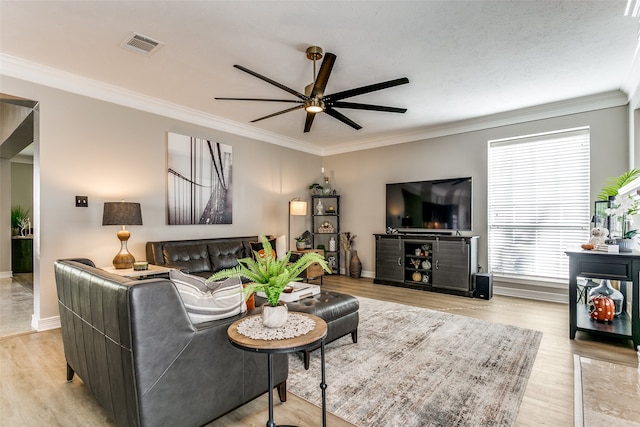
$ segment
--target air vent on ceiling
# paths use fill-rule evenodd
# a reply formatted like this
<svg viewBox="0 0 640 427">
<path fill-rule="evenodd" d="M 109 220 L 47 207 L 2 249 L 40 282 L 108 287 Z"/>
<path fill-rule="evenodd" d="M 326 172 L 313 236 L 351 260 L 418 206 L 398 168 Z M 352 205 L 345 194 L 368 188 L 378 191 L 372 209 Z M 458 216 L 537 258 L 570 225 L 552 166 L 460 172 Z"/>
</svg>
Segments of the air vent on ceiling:
<svg viewBox="0 0 640 427">
<path fill-rule="evenodd" d="M 124 40 L 121 46 L 125 48 L 140 54 L 147 56 L 151 55 L 163 45 L 163 43 L 159 41 L 150 38 L 136 33 L 132 33 L 128 38 Z"/>
</svg>

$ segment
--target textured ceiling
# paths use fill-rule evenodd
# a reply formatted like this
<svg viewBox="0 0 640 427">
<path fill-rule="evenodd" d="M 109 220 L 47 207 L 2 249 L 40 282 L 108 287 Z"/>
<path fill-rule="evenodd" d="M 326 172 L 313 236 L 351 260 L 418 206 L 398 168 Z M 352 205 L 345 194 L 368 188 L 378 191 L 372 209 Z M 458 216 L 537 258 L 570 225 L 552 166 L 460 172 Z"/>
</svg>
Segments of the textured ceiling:
<svg viewBox="0 0 640 427">
<path fill-rule="evenodd" d="M 639 83 L 632 70 L 638 35 L 639 20 L 623 16 L 625 1 L 325 1 L 1 1 L 0 6 L 0 51 L 4 60 L 26 61 L 99 81 L 226 120 L 239 126 L 324 150 L 341 145 L 427 129 L 451 122 L 620 89 L 627 93 Z M 251 124 L 251 120 L 293 106 L 289 104 L 214 100 L 214 97 L 295 97 L 233 67 L 237 63 L 301 92 L 311 82 L 313 66 L 303 52 L 312 44 L 338 55 L 325 94 L 406 76 L 410 84 L 355 97 L 348 101 L 403 107 L 409 110 L 404 114 L 342 109 L 342 113 L 364 127 L 358 132 L 324 113 L 318 115 L 309 134 L 303 134 L 305 113 L 300 110 Z M 133 31 L 165 43 L 149 58 L 119 47 Z"/>
</svg>

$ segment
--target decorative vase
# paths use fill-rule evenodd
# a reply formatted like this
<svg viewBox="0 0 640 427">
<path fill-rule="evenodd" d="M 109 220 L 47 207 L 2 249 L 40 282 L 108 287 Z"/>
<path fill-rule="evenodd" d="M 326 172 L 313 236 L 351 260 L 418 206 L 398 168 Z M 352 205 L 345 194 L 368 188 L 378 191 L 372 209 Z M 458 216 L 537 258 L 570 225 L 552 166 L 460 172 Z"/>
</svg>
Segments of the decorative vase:
<svg viewBox="0 0 640 427">
<path fill-rule="evenodd" d="M 329 181 L 329 177 L 324 177 L 323 190 L 323 194 L 326 195 L 331 195 L 332 191 L 331 185 L 330 185 Z"/>
<path fill-rule="evenodd" d="M 622 239 L 616 239 L 616 243 L 619 247 L 619 251 L 622 252 L 632 252 L 635 246 L 634 241 L 635 240 L 631 239 L 624 238 Z"/>
<path fill-rule="evenodd" d="M 416 282 L 420 282 L 422 279 L 422 274 L 420 272 L 416 271 L 412 274 L 412 280 Z"/>
<path fill-rule="evenodd" d="M 357 250 L 353 250 L 351 259 L 350 264 L 350 277 L 355 278 L 359 278 L 361 274 L 362 268 L 362 264 L 357 254 Z"/>
<path fill-rule="evenodd" d="M 265 327 L 270 328 L 278 328 L 284 326 L 287 321 L 288 315 L 288 309 L 285 303 L 280 302 L 278 306 L 271 306 L 267 303 L 262 306 L 262 322 Z"/>
<path fill-rule="evenodd" d="M 329 251 L 331 252 L 335 252 L 336 250 L 336 241 L 334 237 L 332 236 L 331 235 L 329 242 Z"/>
<path fill-rule="evenodd" d="M 352 256 L 352 251 L 350 250 L 346 250 L 345 253 L 345 264 L 344 262 L 345 268 L 345 274 L 346 276 L 350 276 L 350 264 Z"/>
<path fill-rule="evenodd" d="M 603 279 L 600 285 L 592 289 L 589 293 L 589 298 L 592 299 L 598 296 L 604 296 L 610 298 L 613 302 L 615 308 L 614 311 L 615 316 L 621 315 L 623 308 L 624 297 L 621 292 L 613 288 L 610 283 L 609 279 Z"/>
<path fill-rule="evenodd" d="M 315 207 L 317 216 L 318 215 L 323 215 L 324 213 L 324 207 L 321 199 L 318 199 L 318 201 L 316 207 Z"/>
</svg>

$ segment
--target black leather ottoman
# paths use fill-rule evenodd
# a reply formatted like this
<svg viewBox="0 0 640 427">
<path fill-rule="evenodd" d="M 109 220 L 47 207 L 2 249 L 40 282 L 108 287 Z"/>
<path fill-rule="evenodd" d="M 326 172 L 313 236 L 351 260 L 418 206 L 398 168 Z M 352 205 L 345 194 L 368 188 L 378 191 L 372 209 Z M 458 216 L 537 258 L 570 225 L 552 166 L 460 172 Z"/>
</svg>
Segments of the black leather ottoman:
<svg viewBox="0 0 640 427">
<path fill-rule="evenodd" d="M 321 291 L 320 294 L 300 300 L 299 302 L 287 303 L 290 312 L 303 312 L 315 315 L 323 319 L 327 324 L 327 336 L 324 343 L 331 342 L 348 334 L 351 334 L 353 343 L 357 343 L 357 331 L 359 320 L 359 302 L 357 298 L 353 296 L 336 292 L 326 291 Z M 307 349 L 303 351 L 304 363 L 305 369 L 309 369 L 310 352 L 320 347 L 320 343 L 318 346 Z M 256 308 L 267 300 L 257 297 L 256 302 Z"/>
</svg>

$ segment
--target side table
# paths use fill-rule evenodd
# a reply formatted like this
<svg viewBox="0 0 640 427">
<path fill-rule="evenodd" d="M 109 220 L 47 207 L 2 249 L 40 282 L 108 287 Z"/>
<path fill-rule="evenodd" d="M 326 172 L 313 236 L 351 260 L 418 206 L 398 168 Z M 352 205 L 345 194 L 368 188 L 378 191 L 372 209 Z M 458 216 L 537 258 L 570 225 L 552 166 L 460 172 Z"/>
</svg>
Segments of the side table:
<svg viewBox="0 0 640 427">
<path fill-rule="evenodd" d="M 100 267 L 102 270 L 125 277 L 138 280 L 145 279 L 153 278 L 162 277 L 168 278 L 169 271 L 171 270 L 170 268 L 149 264 L 147 270 L 134 270 L 133 268 L 121 269 L 117 269 L 112 266 L 104 267 Z"/>
<path fill-rule="evenodd" d="M 322 281 L 325 271 L 319 263 L 313 263 L 303 272 L 301 277 L 308 283 L 310 279 L 320 279 L 320 285 L 322 285 Z M 307 249 L 303 250 L 291 250 L 292 255 L 296 255 L 301 256 L 307 253 L 317 253 L 323 257 L 325 256 L 325 251 L 321 249 Z"/>
<path fill-rule="evenodd" d="M 260 315 L 249 316 L 236 321 L 230 325 L 227 331 L 231 344 L 242 350 L 267 354 L 268 374 L 268 389 L 269 419 L 266 425 L 268 427 L 276 427 L 273 414 L 273 387 L 274 389 L 272 368 L 273 364 L 273 354 L 280 353 L 289 353 L 301 351 L 320 343 L 321 345 L 321 380 L 320 387 L 322 391 L 322 407 L 323 427 L 326 427 L 326 396 L 325 369 L 325 338 L 327 334 L 327 326 L 325 321 L 317 316 L 305 313 L 295 312 L 295 314 L 309 318 L 315 321 L 315 328 L 303 335 L 297 337 L 277 340 L 271 340 L 253 339 L 239 333 L 238 328 L 239 324 L 254 317 L 260 317 Z"/>
<path fill-rule="evenodd" d="M 640 252 L 613 253 L 579 250 L 566 250 L 566 254 L 569 258 L 569 339 L 574 339 L 577 331 L 587 332 L 596 335 L 632 340 L 635 349 L 640 345 Z M 578 277 L 615 280 L 620 280 L 620 290 L 624 296 L 623 312 L 611 322 L 600 322 L 590 319 L 588 308 L 586 304 L 579 304 L 577 298 L 578 292 L 577 285 Z"/>
</svg>

